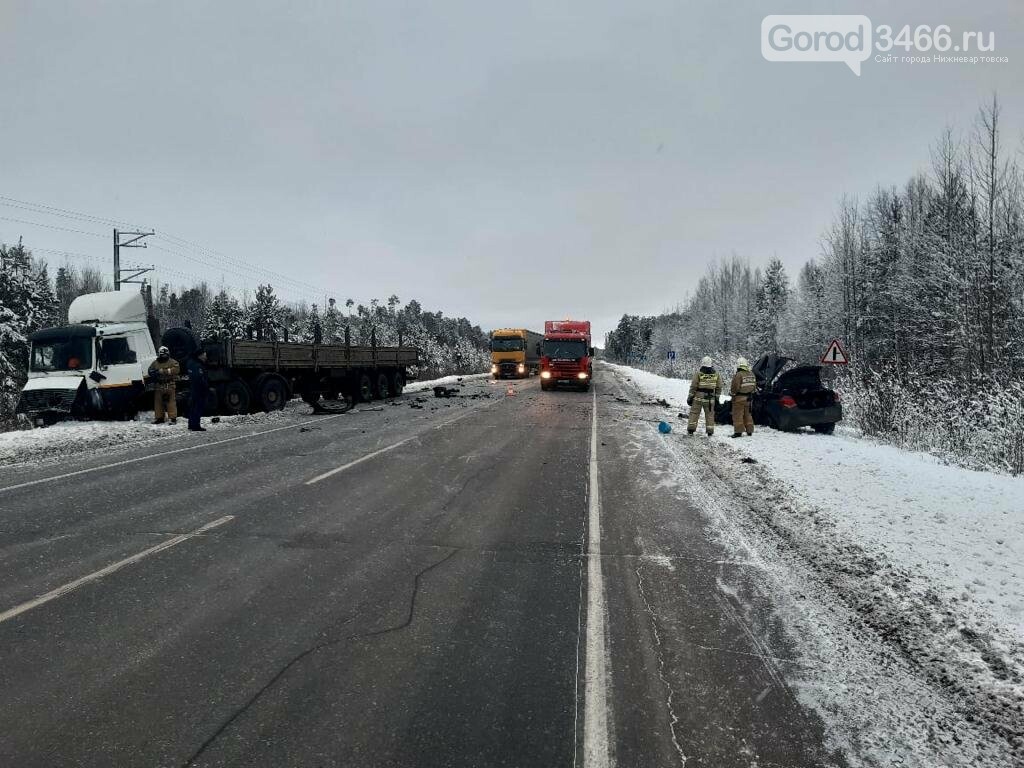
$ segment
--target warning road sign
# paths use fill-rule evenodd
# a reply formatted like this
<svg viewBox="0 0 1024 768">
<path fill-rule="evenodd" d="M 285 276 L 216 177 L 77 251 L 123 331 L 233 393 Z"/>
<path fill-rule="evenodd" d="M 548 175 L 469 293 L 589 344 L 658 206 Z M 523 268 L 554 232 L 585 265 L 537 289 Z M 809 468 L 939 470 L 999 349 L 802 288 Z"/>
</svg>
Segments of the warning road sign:
<svg viewBox="0 0 1024 768">
<path fill-rule="evenodd" d="M 840 344 L 838 339 L 834 339 L 820 359 L 821 364 L 843 365 L 847 365 L 849 361 L 846 353 Z"/>
</svg>

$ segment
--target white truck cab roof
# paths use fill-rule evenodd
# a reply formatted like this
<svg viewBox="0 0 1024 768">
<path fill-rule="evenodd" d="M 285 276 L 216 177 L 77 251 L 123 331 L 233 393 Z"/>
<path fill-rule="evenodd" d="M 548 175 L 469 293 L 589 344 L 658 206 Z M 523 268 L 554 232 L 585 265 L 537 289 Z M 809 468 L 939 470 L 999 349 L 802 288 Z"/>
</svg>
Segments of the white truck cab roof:
<svg viewBox="0 0 1024 768">
<path fill-rule="evenodd" d="M 68 311 L 68 320 L 69 324 L 130 323 L 146 322 L 147 314 L 145 302 L 141 293 L 130 291 L 122 292 L 114 291 L 81 295 L 73 300 Z"/>
</svg>

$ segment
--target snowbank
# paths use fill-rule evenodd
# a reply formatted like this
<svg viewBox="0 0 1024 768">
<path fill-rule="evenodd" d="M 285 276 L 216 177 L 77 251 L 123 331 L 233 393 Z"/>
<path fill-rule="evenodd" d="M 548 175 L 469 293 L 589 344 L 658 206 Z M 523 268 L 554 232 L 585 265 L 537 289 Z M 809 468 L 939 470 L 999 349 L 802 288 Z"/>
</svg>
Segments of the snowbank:
<svg viewBox="0 0 1024 768">
<path fill-rule="evenodd" d="M 189 434 L 186 429 L 186 419 L 180 415 L 177 425 L 154 425 L 150 423 L 152 412 L 145 412 L 140 415 L 140 421 L 120 422 L 62 422 L 49 427 L 20 431 L 0 432 L 0 467 L 58 458 L 70 455 L 184 437 Z M 307 415 L 310 408 L 299 399 L 290 402 L 283 411 L 234 416 L 221 416 L 216 424 L 209 418 L 203 418 L 203 425 L 212 432 L 234 429 L 248 424 L 281 423 Z M 437 385 L 447 385 L 488 378 L 488 373 L 463 376 L 449 376 L 438 379 L 416 382 L 407 386 L 405 391 L 411 393 L 430 389 Z"/>
<path fill-rule="evenodd" d="M 888 644 L 969 721 L 980 723 L 1015 755 L 1009 763 L 997 760 L 936 762 L 928 759 L 919 764 L 1024 764 L 1024 618 L 1024 528 L 1020 519 L 1024 478 L 943 465 L 933 457 L 874 442 L 849 431 L 829 436 L 809 432 L 783 433 L 760 427 L 751 438 L 731 439 L 732 429 L 718 430 L 714 438 L 688 437 L 682 430 L 660 437 L 652 428 L 650 440 L 670 444 L 687 462 L 676 466 L 680 476 L 689 476 L 691 493 L 707 496 L 705 484 L 723 492 L 733 508 L 717 518 L 748 529 L 781 559 L 794 558 L 814 572 L 816 582 L 832 592 L 873 635 Z M 625 384 L 629 402 L 663 397 L 673 407 L 659 415 L 671 422 L 689 384 L 622 366 L 609 366 Z M 934 733 L 940 742 L 952 737 L 958 726 L 951 720 Z M 783 583 L 792 567 L 775 567 Z"/>
<path fill-rule="evenodd" d="M 759 426 L 753 438 L 731 439 L 731 429 L 718 430 L 714 438 L 769 468 L 774 476 L 786 483 L 795 499 L 824 513 L 847 535 L 872 551 L 879 551 L 936 585 L 945 597 L 973 602 L 998 621 L 1024 637 L 1024 527 L 1020 518 L 1024 496 L 1024 478 L 970 470 L 944 464 L 930 455 L 903 450 L 859 437 L 850 429 L 829 436 L 806 432 L 786 433 Z M 651 397 L 662 398 L 685 412 L 689 381 L 667 378 L 629 367 L 607 364 Z"/>
<path fill-rule="evenodd" d="M 453 375 L 431 380 L 417 381 L 406 385 L 404 392 L 409 393 L 419 392 L 425 390 L 429 390 L 436 386 L 446 385 L 447 386 L 453 386 L 461 382 L 465 382 L 485 379 L 489 377 L 490 373 L 481 373 L 458 376 Z"/>
</svg>

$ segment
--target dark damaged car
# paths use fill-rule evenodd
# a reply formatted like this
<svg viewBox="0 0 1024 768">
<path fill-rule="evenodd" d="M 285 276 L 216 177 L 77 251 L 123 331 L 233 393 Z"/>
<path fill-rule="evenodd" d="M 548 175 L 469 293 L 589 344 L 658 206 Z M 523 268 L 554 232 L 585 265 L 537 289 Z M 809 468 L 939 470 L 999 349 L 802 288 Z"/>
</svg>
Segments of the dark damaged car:
<svg viewBox="0 0 1024 768">
<path fill-rule="evenodd" d="M 842 417 L 842 408 L 839 395 L 822 381 L 820 365 L 797 365 L 786 368 L 794 360 L 780 355 L 762 355 L 751 368 L 757 379 L 758 389 L 751 398 L 752 415 L 756 424 L 769 426 L 785 431 L 791 431 L 810 426 L 817 432 L 830 435 Z M 719 423 L 731 424 L 731 403 L 727 401 L 719 404 L 716 415 Z"/>
</svg>

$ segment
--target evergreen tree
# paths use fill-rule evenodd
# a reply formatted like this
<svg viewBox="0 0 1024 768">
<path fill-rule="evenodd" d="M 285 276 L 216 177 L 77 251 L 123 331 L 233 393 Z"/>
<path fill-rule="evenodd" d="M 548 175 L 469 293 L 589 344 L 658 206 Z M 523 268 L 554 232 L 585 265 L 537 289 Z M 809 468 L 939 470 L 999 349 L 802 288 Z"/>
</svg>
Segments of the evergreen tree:
<svg viewBox="0 0 1024 768">
<path fill-rule="evenodd" d="M 237 300 L 221 290 L 213 299 L 208 310 L 204 326 L 204 334 L 205 338 L 228 339 L 239 339 L 244 338 L 245 330 L 245 315 Z"/>
</svg>

